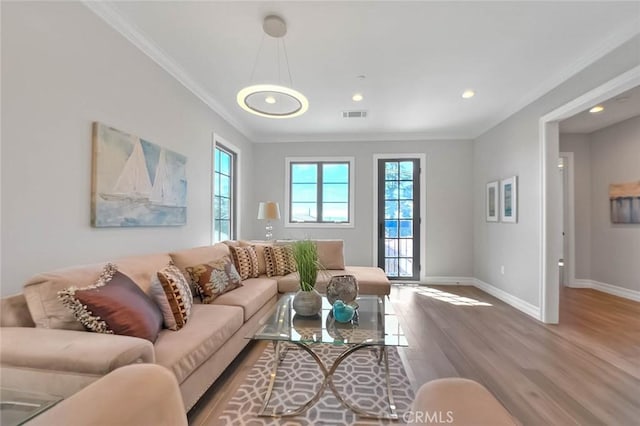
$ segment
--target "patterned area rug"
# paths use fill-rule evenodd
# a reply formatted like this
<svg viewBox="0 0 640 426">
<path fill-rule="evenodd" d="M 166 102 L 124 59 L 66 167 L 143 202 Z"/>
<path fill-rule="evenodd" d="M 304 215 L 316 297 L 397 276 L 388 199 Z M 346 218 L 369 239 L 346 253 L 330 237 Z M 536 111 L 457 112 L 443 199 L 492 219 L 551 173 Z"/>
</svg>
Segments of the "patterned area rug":
<svg viewBox="0 0 640 426">
<path fill-rule="evenodd" d="M 397 349 L 393 347 L 388 348 L 388 354 L 393 394 L 400 421 L 393 421 L 362 419 L 341 405 L 328 385 L 319 401 L 305 413 L 297 417 L 276 419 L 258 416 L 269 381 L 273 357 L 273 346 L 269 345 L 252 369 L 244 382 L 236 392 L 218 420 L 218 424 L 231 425 L 249 425 L 253 426 L 270 425 L 375 425 L 402 424 L 402 414 L 409 410 L 414 395 Z M 334 375 L 334 382 L 340 394 L 352 404 L 372 412 L 384 414 L 388 412 L 387 392 L 383 366 L 378 366 L 377 358 L 371 349 L 362 349 L 350 355 L 340 366 Z M 269 406 L 280 411 L 297 407 L 311 398 L 322 383 L 322 373 L 316 363 L 307 352 L 287 343 L 288 350 L 280 367 Z M 344 347 L 322 344 L 313 347 L 328 368 Z"/>
</svg>

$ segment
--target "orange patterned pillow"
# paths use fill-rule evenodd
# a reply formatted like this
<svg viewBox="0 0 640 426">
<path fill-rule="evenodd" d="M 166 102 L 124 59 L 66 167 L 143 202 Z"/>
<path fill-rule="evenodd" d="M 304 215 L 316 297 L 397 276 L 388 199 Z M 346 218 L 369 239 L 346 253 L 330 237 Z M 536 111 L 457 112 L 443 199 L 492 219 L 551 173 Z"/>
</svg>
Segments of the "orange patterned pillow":
<svg viewBox="0 0 640 426">
<path fill-rule="evenodd" d="M 187 267 L 186 270 L 190 276 L 192 283 L 197 290 L 203 303 L 210 303 L 222 294 L 242 286 L 241 279 L 230 258 L 226 257 L 208 263 Z"/>
<path fill-rule="evenodd" d="M 268 246 L 264 248 L 266 267 L 266 273 L 268 277 L 277 276 L 282 276 L 297 271 L 297 267 L 293 253 L 292 247 L 288 246 Z"/>
<path fill-rule="evenodd" d="M 231 254 L 236 268 L 242 280 L 250 278 L 257 278 L 259 275 L 259 269 L 257 253 L 253 246 L 241 247 L 236 247 L 230 246 Z"/>
<path fill-rule="evenodd" d="M 152 279 L 150 294 L 159 306 L 162 312 L 165 326 L 171 330 L 178 330 L 186 324 L 191 314 L 191 310 L 193 303 L 193 298 L 190 287 L 185 277 L 175 265 L 169 265 L 156 273 L 156 277 Z"/>
</svg>

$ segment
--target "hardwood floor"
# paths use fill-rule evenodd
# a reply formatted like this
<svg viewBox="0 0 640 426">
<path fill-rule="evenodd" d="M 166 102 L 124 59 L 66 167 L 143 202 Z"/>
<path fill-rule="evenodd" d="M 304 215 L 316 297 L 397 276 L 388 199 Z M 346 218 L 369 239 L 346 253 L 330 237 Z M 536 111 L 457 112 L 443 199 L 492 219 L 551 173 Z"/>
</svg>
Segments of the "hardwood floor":
<svg viewBox="0 0 640 426">
<path fill-rule="evenodd" d="M 429 380 L 444 377 L 467 377 L 483 383 L 517 419 L 526 425 L 579 425 L 640 425 L 640 304 L 587 289 L 566 289 L 561 292 L 561 324 L 553 326 L 542 324 L 476 288 L 463 286 L 393 286 L 391 299 L 411 346 L 400 350 L 414 388 Z M 209 391 L 189 414 L 190 423 L 196 425 L 215 425 L 217 418 L 265 347 L 265 343 L 250 345 Z"/>
</svg>

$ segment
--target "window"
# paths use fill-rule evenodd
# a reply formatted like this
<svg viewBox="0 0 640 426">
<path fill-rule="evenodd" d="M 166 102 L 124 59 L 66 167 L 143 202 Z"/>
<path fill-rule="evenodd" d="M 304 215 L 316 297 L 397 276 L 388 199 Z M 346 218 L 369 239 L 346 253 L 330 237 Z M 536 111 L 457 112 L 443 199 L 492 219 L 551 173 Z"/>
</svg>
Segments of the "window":
<svg viewBox="0 0 640 426">
<path fill-rule="evenodd" d="M 222 145 L 216 143 L 214 151 L 214 175 L 213 202 L 214 206 L 213 229 L 213 241 L 222 241 L 236 238 L 236 204 L 236 181 L 235 177 L 236 173 L 236 153 Z"/>
<path fill-rule="evenodd" d="M 287 158 L 287 218 L 286 225 L 290 227 L 319 226 L 353 226 L 353 158 Z"/>
</svg>

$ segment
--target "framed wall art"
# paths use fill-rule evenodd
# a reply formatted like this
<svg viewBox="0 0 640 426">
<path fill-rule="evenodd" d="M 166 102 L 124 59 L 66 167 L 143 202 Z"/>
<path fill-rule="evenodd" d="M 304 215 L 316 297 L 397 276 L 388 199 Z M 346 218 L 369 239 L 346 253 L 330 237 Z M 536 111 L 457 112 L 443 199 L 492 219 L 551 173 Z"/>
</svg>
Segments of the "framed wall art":
<svg viewBox="0 0 640 426">
<path fill-rule="evenodd" d="M 518 197 L 517 190 L 517 176 L 514 176 L 501 181 L 500 207 L 501 215 L 501 221 L 508 223 L 517 223 L 517 201 Z"/>
<path fill-rule="evenodd" d="M 499 214 L 499 181 L 494 181 L 490 182 L 486 185 L 486 222 L 498 222 Z"/>
<path fill-rule="evenodd" d="M 186 165 L 187 157 L 135 136 L 96 122 L 93 126 L 93 160 L 91 224 L 96 227 L 178 226 L 186 224 L 187 194 Z"/>
<path fill-rule="evenodd" d="M 613 184 L 609 185 L 610 212 L 611 222 L 622 224 L 640 224 L 640 181 L 636 182 Z"/>
</svg>

